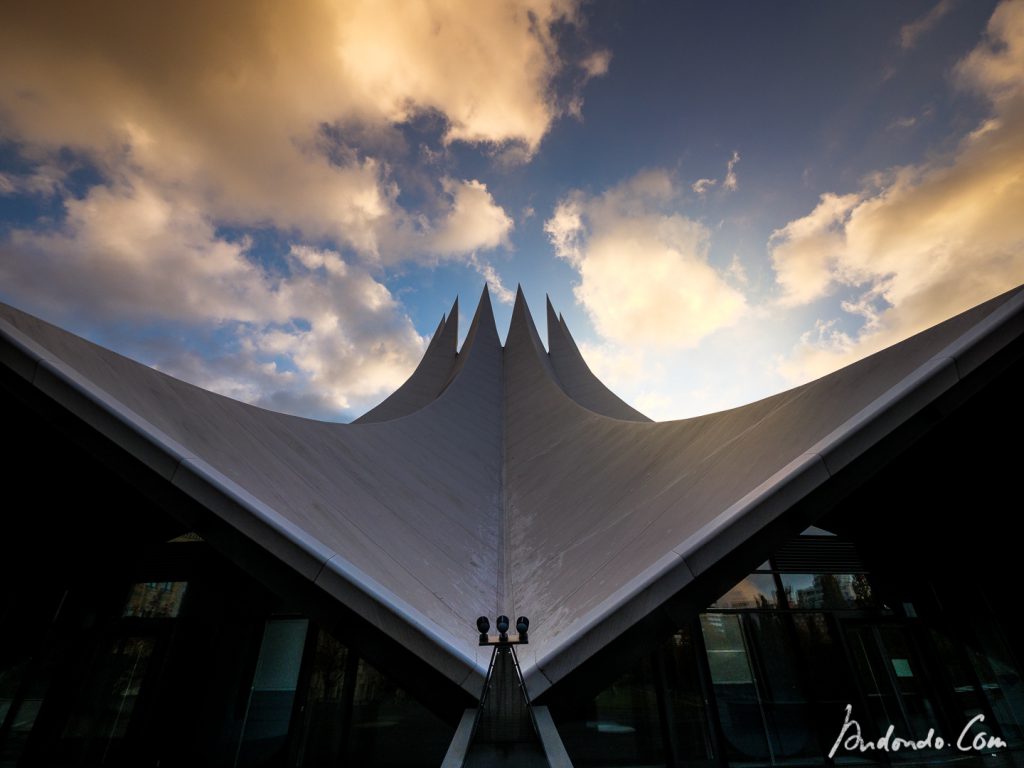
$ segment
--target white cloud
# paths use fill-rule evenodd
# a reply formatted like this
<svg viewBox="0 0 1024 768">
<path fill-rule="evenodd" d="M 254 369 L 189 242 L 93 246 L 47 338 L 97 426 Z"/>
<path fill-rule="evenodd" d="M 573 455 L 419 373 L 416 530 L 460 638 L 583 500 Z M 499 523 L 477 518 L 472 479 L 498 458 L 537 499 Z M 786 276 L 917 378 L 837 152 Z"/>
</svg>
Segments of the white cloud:
<svg viewBox="0 0 1024 768">
<path fill-rule="evenodd" d="M 699 179 L 691 185 L 691 189 L 699 196 L 704 197 L 709 190 L 717 183 L 717 179 L 704 178 Z"/>
<path fill-rule="evenodd" d="M 577 191 L 560 201 L 544 228 L 558 256 L 569 262 L 579 273 L 580 283 L 573 289 L 578 302 L 583 305 L 601 337 L 623 343 L 679 348 L 693 346 L 713 331 L 736 322 L 746 308 L 745 299 L 708 262 L 709 230 L 699 222 L 672 211 L 677 195 L 670 177 L 662 171 L 649 171 L 638 175 L 594 198 Z"/>
<path fill-rule="evenodd" d="M 783 291 L 782 302 L 789 305 L 803 304 L 825 295 L 838 272 L 837 264 L 845 247 L 843 227 L 850 211 L 861 200 L 857 194 L 844 195 L 824 194 L 810 214 L 790 222 L 771 234 L 770 246 L 778 283 Z"/>
<path fill-rule="evenodd" d="M 66 173 L 64 169 L 55 164 L 44 163 L 34 168 L 30 173 L 21 174 L 0 173 L 0 196 L 11 196 L 24 194 L 39 197 L 50 197 L 63 192 Z"/>
<path fill-rule="evenodd" d="M 151 361 L 171 373 L 226 394 L 278 408 L 322 415 L 363 406 L 401 383 L 415 365 L 424 343 L 391 293 L 362 266 L 346 262 L 338 253 L 296 244 L 285 256 L 286 273 L 270 274 L 248 257 L 249 241 L 233 242 L 218 236 L 208 218 L 186 201 L 168 199 L 147 182 L 135 179 L 130 185 L 93 188 L 85 198 L 68 200 L 66 222 L 59 231 L 14 230 L 0 257 L 0 285 L 15 295 L 32 297 L 32 309 L 48 316 L 85 315 L 112 334 L 124 333 L 124 320 L 168 323 L 204 332 L 227 331 L 234 349 L 213 358 L 183 351 L 170 331 Z M 284 370 L 277 367 L 279 358 L 288 362 Z"/>
<path fill-rule="evenodd" d="M 736 283 L 740 285 L 745 286 L 749 284 L 749 277 L 746 268 L 743 263 L 738 254 L 734 254 L 725 273 Z"/>
<path fill-rule="evenodd" d="M 417 2 L 404 3 L 401 12 L 371 0 L 344 4 L 337 16 L 337 48 L 340 67 L 361 99 L 391 122 L 402 122 L 424 109 L 437 110 L 448 117 L 447 141 L 492 142 L 518 141 L 534 151 L 557 112 L 546 91 L 554 74 L 562 66 L 553 35 L 554 24 L 575 19 L 576 3 L 569 0 L 526 0 L 488 4 Z"/>
<path fill-rule="evenodd" d="M 733 151 L 731 158 L 727 163 L 727 169 L 723 185 L 723 189 L 730 191 L 735 191 L 738 187 L 738 179 L 735 171 L 735 167 L 740 160 L 740 155 L 738 151 Z"/>
<path fill-rule="evenodd" d="M 899 35 L 901 47 L 907 50 L 915 47 L 919 39 L 933 29 L 953 8 L 956 0 L 940 0 L 923 16 L 901 27 Z"/>
<path fill-rule="evenodd" d="M 510 305 L 514 304 L 515 293 L 504 285 L 500 276 L 492 265 L 479 259 L 474 253 L 469 259 L 469 263 L 484 279 L 489 287 L 490 294 L 503 304 Z"/>
<path fill-rule="evenodd" d="M 420 222 L 397 204 L 399 189 L 380 142 L 401 146 L 402 139 L 391 127 L 425 115 L 439 118 L 443 143 L 470 142 L 521 162 L 533 155 L 554 120 L 566 111 L 555 84 L 556 75 L 571 68 L 560 52 L 554 29 L 578 24 L 577 0 L 508 0 L 483 5 L 469 1 L 408 0 L 399 12 L 371 0 L 331 3 L 303 0 L 285 6 L 234 1 L 176 7 L 174 13 L 146 4 L 127 5 L 111 2 L 67 6 L 58 15 L 39 4 L 24 4 L 6 14 L 0 29 L 0 132 L 42 166 L 68 149 L 87 158 L 112 185 L 134 177 L 200 206 L 212 220 L 238 227 L 277 227 L 308 239 L 327 240 L 388 263 L 436 250 L 410 237 Z M 502 240 L 491 233 L 475 238 L 448 229 L 446 248 L 468 252 Z M 586 59 L 596 69 L 608 55 L 599 51 Z M 6 177 L 0 188 L 13 195 L 12 179 Z M 435 198 L 449 191 L 435 185 Z M 492 215 L 491 228 L 503 223 Z"/>
<path fill-rule="evenodd" d="M 738 151 L 734 151 L 727 162 L 726 171 L 722 185 L 722 189 L 730 192 L 738 189 L 738 178 L 734 168 L 740 160 L 740 156 Z M 708 178 L 700 178 L 691 184 L 692 191 L 702 198 L 718 183 L 718 179 Z"/>
<path fill-rule="evenodd" d="M 1018 0 L 1004 0 L 995 10 L 988 24 L 984 39 L 958 64 L 957 73 L 963 85 L 981 92 L 994 102 L 999 110 L 1010 111 L 1019 116 L 1018 106 L 1024 90 L 1024 9 Z"/>
<path fill-rule="evenodd" d="M 457 182 L 450 179 L 443 179 L 443 187 L 452 200 L 451 207 L 441 225 L 429 238 L 429 249 L 435 253 L 442 254 L 471 253 L 479 249 L 492 249 L 500 245 L 508 245 L 508 236 L 514 225 L 512 220 L 494 200 L 484 184 L 476 180 Z"/>
<path fill-rule="evenodd" d="M 862 328 L 855 334 L 839 333 L 829 320 L 804 340 L 784 367 L 794 379 L 819 375 L 899 340 L 1024 282 L 1024 106 L 1024 3 L 1010 1 L 998 6 L 989 23 L 986 38 L 956 68 L 960 83 L 991 100 L 993 114 L 964 138 L 950 158 L 872 175 L 868 188 L 850 195 L 823 195 L 816 209 L 773 233 L 770 245 L 784 304 L 803 304 L 841 289 L 854 294 L 842 309 L 860 318 Z"/>
<path fill-rule="evenodd" d="M 591 53 L 580 62 L 581 67 L 589 77 L 597 77 L 605 75 L 609 71 L 612 55 L 610 51 L 606 50 L 598 50 Z"/>
<path fill-rule="evenodd" d="M 916 116 L 907 116 L 903 117 L 898 117 L 891 122 L 887 128 L 887 130 L 907 129 L 912 128 L 917 124 L 918 120 Z"/>
</svg>

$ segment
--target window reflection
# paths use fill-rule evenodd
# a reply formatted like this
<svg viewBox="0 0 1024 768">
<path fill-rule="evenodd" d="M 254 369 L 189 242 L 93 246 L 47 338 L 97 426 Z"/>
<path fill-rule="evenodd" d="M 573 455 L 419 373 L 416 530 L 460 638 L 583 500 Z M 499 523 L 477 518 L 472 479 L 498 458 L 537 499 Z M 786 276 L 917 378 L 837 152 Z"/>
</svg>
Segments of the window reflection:
<svg viewBox="0 0 1024 768">
<path fill-rule="evenodd" d="M 711 741 L 697 658 L 697 648 L 690 627 L 685 627 L 674 635 L 664 649 L 668 720 L 675 736 L 676 759 L 682 759 L 687 766 L 698 765 L 703 761 L 709 761 L 715 756 Z"/>
<path fill-rule="evenodd" d="M 791 617 L 795 632 L 797 654 L 804 669 L 804 678 L 807 682 L 807 693 L 815 703 L 811 714 L 821 745 L 829 745 L 836 736 L 838 727 L 843 721 L 846 705 L 856 703 L 859 698 L 849 662 L 834 626 L 825 613 L 795 613 Z M 875 761 L 876 755 L 856 756 L 855 762 Z M 870 728 L 870 723 L 865 723 L 865 728 Z"/>
<path fill-rule="evenodd" d="M 724 595 L 712 604 L 711 608 L 720 609 L 773 609 L 778 607 L 778 597 L 775 577 L 771 574 L 754 573 L 746 577 Z"/>
<path fill-rule="evenodd" d="M 305 766 L 335 765 L 340 763 L 345 737 L 349 727 L 349 708 L 347 703 L 350 699 L 352 684 L 351 658 L 347 648 L 327 632 L 319 631 L 314 649 L 305 704 L 300 753 L 298 763 Z"/>
<path fill-rule="evenodd" d="M 68 720 L 61 735 L 61 750 L 65 755 L 88 763 L 105 764 L 116 761 L 120 754 L 130 721 L 143 689 L 143 683 L 155 649 L 155 640 L 151 637 L 125 637 L 114 640 L 100 658 L 98 664 L 92 668 L 83 688 L 73 714 Z"/>
<path fill-rule="evenodd" d="M 755 613 L 745 616 L 742 623 L 746 630 L 759 673 L 758 691 L 773 755 L 775 760 L 810 756 L 820 753 L 812 725 L 805 691 L 803 686 L 789 617 L 778 614 Z"/>
<path fill-rule="evenodd" d="M 171 618 L 178 617 L 187 587 L 187 582 L 181 581 L 166 581 L 164 582 L 147 582 L 134 584 L 130 592 L 123 611 L 122 616 L 126 618 Z"/>
<path fill-rule="evenodd" d="M 574 765 L 580 768 L 596 768 L 600 766 L 648 765 L 664 765 L 663 737 L 657 688 L 659 679 L 654 673 L 651 657 L 647 657 L 595 696 L 559 703 L 557 723 L 560 735 Z"/>
<path fill-rule="evenodd" d="M 353 696 L 351 728 L 348 747 L 349 765 L 408 766 L 436 765 L 442 761 L 451 737 L 451 730 L 436 717 L 389 678 L 360 658 L 357 666 Z M 417 750 L 409 750 L 408 744 L 417 744 Z"/>
<path fill-rule="evenodd" d="M 300 730 L 297 734 L 298 752 L 294 764 L 308 768 L 345 765 L 410 766 L 439 765 L 442 761 L 452 736 L 452 729 L 396 684 L 354 653 L 328 632 L 318 630 L 306 663 L 308 667 Z"/>
<path fill-rule="evenodd" d="M 969 658 L 980 682 L 983 693 L 992 711 L 1004 739 L 1013 746 L 1021 746 L 1024 742 L 1024 686 L 1020 675 L 1013 664 L 1011 650 L 987 622 L 978 624 L 975 628 L 978 647 L 968 649 Z"/>
<path fill-rule="evenodd" d="M 711 679 L 717 705 L 719 721 L 726 741 L 725 746 L 729 760 L 770 760 L 764 733 L 764 723 L 749 657 L 743 637 L 739 614 L 702 614 L 701 625 L 706 647 Z"/>
<path fill-rule="evenodd" d="M 986 714 L 985 730 L 1008 741 L 1012 750 L 1024 745 L 1024 686 L 1013 655 L 994 622 L 977 615 L 957 641 L 926 624 L 933 619 L 924 611 L 908 610 L 895 614 L 880 601 L 865 573 L 837 571 L 857 568 L 848 549 L 836 549 L 844 558 L 833 562 L 819 546 L 827 531 L 810 529 L 804 532 L 812 546 L 804 552 L 788 552 L 789 560 L 771 558 L 708 607 L 691 629 L 681 628 L 668 643 L 584 704 L 566 699 L 551 708 L 573 762 L 580 767 L 658 765 L 797 766 L 822 765 L 842 725 L 847 704 L 852 706 L 866 740 L 875 741 L 892 726 L 897 734 L 957 733 L 974 714 Z M 907 750 L 894 753 L 873 752 L 837 754 L 835 765 L 945 764 L 946 753 L 927 754 Z M 969 756 L 964 765 L 1015 764 L 1016 751 L 994 756 Z M 897 590 L 892 594 L 896 604 L 907 599 Z M 803 572 L 788 572 L 787 564 Z"/>
<path fill-rule="evenodd" d="M 244 722 L 236 766 L 262 766 L 274 764 L 282 760 L 287 739 L 308 624 L 307 619 L 268 620 L 264 633 Z"/>
<path fill-rule="evenodd" d="M 787 601 L 791 608 L 840 610 L 863 609 L 873 606 L 875 602 L 869 583 L 865 574 L 831 574 L 827 573 L 805 574 L 783 573 L 781 578 Z"/>
</svg>

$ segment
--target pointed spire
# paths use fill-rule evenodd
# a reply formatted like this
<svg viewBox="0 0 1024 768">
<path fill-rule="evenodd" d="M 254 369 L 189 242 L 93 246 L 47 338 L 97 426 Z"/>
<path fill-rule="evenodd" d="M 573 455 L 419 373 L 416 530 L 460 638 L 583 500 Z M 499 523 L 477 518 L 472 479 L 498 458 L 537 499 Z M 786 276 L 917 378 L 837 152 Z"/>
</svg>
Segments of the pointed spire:
<svg viewBox="0 0 1024 768">
<path fill-rule="evenodd" d="M 548 347 L 549 355 L 553 353 L 556 345 L 556 340 L 561 330 L 558 317 L 555 312 L 549 295 L 546 294 L 547 336 L 548 334 Z"/>
<path fill-rule="evenodd" d="M 462 369 L 475 345 L 494 345 L 500 347 L 500 343 L 488 289 L 485 282 L 477 308 L 458 356 L 445 385 L 445 389 L 452 382 Z"/>
<path fill-rule="evenodd" d="M 449 311 L 448 315 L 449 318 L 453 318 L 457 321 L 459 313 L 459 297 L 457 294 L 450 311 Z"/>
<path fill-rule="evenodd" d="M 568 349 L 569 349 L 582 358 L 577 345 L 564 319 L 564 317 L 560 316 L 559 323 L 560 334 Z"/>
<path fill-rule="evenodd" d="M 441 319 L 430 340 L 428 343 L 424 356 L 425 357 L 433 353 L 440 342 L 446 323 L 446 316 L 442 314 Z"/>
<path fill-rule="evenodd" d="M 632 421 L 651 421 L 647 417 L 623 401 L 604 385 L 589 368 L 578 348 L 563 318 L 560 314 L 557 323 L 553 321 L 554 312 L 549 303 L 549 359 L 563 391 L 580 405 L 594 412 L 614 418 Z"/>
<path fill-rule="evenodd" d="M 518 285 L 508 336 L 506 340 L 506 359 L 510 354 L 518 354 L 521 346 L 532 349 L 533 356 L 541 365 L 548 376 L 553 381 L 557 383 L 557 378 L 548 358 L 548 355 L 540 339 L 527 304 L 521 285 Z"/>
<path fill-rule="evenodd" d="M 458 298 L 456 298 L 450 313 L 442 318 L 414 372 L 402 385 L 377 406 L 352 423 L 367 423 L 393 420 L 408 415 L 432 402 L 443 389 L 457 360 L 456 355 L 458 328 Z"/>
<path fill-rule="evenodd" d="M 471 334 L 474 339 L 478 334 L 482 334 L 484 338 L 498 338 L 498 334 L 487 284 L 485 282 L 475 314 L 463 346 L 463 352 L 471 343 Z"/>
<path fill-rule="evenodd" d="M 458 298 L 457 296 L 447 317 L 444 328 L 441 335 L 438 340 L 439 347 L 446 355 L 450 355 L 453 360 L 457 352 L 458 332 Z"/>
</svg>

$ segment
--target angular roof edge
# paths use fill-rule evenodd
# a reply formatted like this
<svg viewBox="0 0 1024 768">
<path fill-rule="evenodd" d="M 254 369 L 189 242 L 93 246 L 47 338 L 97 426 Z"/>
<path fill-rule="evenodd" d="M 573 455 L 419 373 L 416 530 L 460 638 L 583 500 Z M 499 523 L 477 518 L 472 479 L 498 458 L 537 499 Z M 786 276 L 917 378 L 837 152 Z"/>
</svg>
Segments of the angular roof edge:
<svg viewBox="0 0 1024 768">
<path fill-rule="evenodd" d="M 536 698 L 586 660 L 668 600 L 842 470 L 951 389 L 1020 336 L 1024 336 L 1024 286 L 1006 293 L 1012 295 L 1000 306 L 805 452 L 720 513 L 713 521 L 677 544 L 666 554 L 575 622 L 573 630 L 522 664 L 529 694 Z"/>
<path fill-rule="evenodd" d="M 368 622 L 398 640 L 463 689 L 476 697 L 486 675 L 486 663 L 467 651 L 464 639 L 448 635 L 423 614 L 300 528 L 107 393 L 4 320 L 0 318 L 0 363 L 142 462 L 147 467 L 211 511 L 303 577 L 361 615 Z"/>
<path fill-rule="evenodd" d="M 832 430 L 819 432 L 792 460 L 733 502 L 716 505 L 713 517 L 702 527 L 699 518 L 681 541 L 641 569 L 589 608 L 584 604 L 562 631 L 524 648 L 520 658 L 531 696 L 540 694 L 761 531 L 923 409 L 934 403 L 1024 333 L 1024 290 L 1018 288 L 992 300 L 992 309 L 948 343 L 928 348 L 929 356 L 904 376 L 883 391 L 844 419 L 838 413 Z M 477 696 L 486 670 L 486 661 L 466 639 L 472 627 L 452 627 L 425 615 L 429 605 L 407 601 L 334 549 L 341 544 L 325 545 L 295 522 L 239 484 L 13 325 L 0 317 L 0 363 L 113 442 L 306 579 L 400 642 L 463 690 Z M 473 323 L 490 342 L 498 344 L 486 288 Z M 476 333 L 472 329 L 445 386 L 465 363 Z M 624 421 L 632 429 L 658 428 L 654 425 Z M 369 424 L 355 428 L 369 437 L 368 429 L 392 429 Z M 602 417 L 601 430 L 612 423 Z M 441 397 L 432 408 L 445 405 Z"/>
</svg>

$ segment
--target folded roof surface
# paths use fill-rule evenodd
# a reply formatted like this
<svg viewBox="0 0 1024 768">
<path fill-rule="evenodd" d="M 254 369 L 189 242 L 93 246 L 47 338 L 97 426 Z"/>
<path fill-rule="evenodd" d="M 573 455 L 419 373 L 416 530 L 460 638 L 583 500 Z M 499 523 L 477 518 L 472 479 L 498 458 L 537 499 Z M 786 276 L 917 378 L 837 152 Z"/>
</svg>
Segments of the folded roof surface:
<svg viewBox="0 0 1024 768">
<path fill-rule="evenodd" d="M 530 691 L 536 696 L 736 548 L 1024 332 L 1024 290 L 1018 288 L 821 379 L 735 409 L 678 421 L 654 423 L 612 394 L 588 369 L 565 325 L 548 303 L 548 351 L 543 347 L 521 292 L 517 296 L 507 340 L 501 345 L 485 288 L 461 351 L 456 351 L 458 306 L 439 325 L 417 370 L 391 397 L 351 424 L 328 423 L 266 411 L 183 382 L 0 303 L 0 361 L 123 447 L 249 538 L 382 630 L 395 635 L 442 674 L 476 695 L 489 660 L 476 649 L 475 617 L 500 613 L 531 617 L 531 644 L 519 655 Z"/>
</svg>

